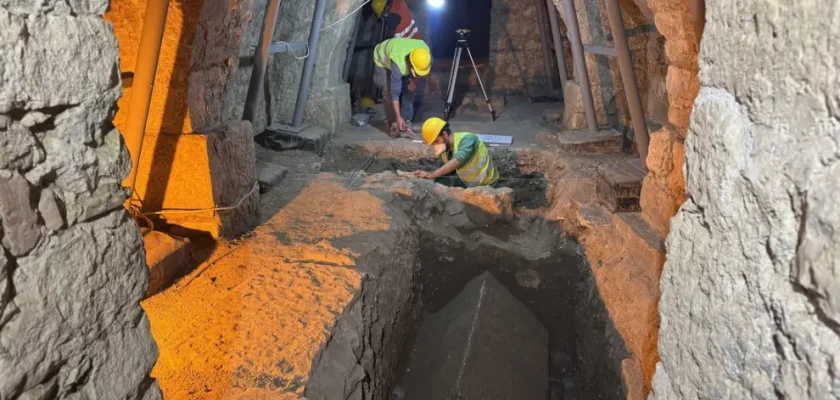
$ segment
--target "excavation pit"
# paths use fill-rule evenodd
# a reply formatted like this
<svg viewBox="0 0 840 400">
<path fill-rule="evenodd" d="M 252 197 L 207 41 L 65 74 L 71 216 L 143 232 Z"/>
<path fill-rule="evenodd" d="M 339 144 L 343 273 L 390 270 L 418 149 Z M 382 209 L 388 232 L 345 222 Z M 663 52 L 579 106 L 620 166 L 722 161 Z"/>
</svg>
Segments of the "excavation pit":
<svg viewBox="0 0 840 400">
<path fill-rule="evenodd" d="M 548 331 L 548 352 L 543 360 L 548 370 L 546 399 L 624 398 L 621 363 L 628 355 L 620 335 L 613 326 L 580 244 L 562 231 L 559 222 L 544 217 L 551 204 L 547 183 L 534 193 L 541 198 L 531 203 L 525 188 L 449 188 L 422 179 L 398 177 L 391 169 L 435 167 L 437 160 L 380 158 L 367 171 L 390 170 L 361 176 L 356 184 L 348 185 L 351 170 L 327 160 L 313 160 L 284 152 L 290 172 L 281 185 L 262 196 L 260 210 L 264 222 L 232 249 L 226 249 L 166 291 L 144 302 L 162 356 L 154 372 L 168 398 L 270 398 L 385 399 L 408 389 L 401 384 L 412 359 L 411 351 L 425 317 L 441 310 L 475 277 L 489 271 Z M 359 164 L 368 157 L 361 155 L 345 165 Z M 522 175 L 536 172 L 525 166 Z"/>
</svg>

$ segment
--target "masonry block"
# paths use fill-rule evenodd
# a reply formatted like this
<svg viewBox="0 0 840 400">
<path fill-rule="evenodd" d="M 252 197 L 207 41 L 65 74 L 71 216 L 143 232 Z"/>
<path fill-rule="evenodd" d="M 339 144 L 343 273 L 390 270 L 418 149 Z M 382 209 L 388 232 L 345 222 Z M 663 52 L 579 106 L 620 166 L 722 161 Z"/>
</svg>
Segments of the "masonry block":
<svg viewBox="0 0 840 400">
<path fill-rule="evenodd" d="M 487 271 L 468 283 L 460 294 L 442 309 L 426 319 L 412 354 L 413 358 L 404 383 L 406 400 L 452 399 L 473 400 L 546 399 L 548 395 L 548 368 L 549 360 L 547 331 L 531 312 Z"/>
<path fill-rule="evenodd" d="M 251 123 L 241 121 L 217 127 L 209 132 L 177 135 L 149 133 L 145 134 L 143 152 L 140 162 L 136 186 L 137 193 L 142 201 L 142 210 L 147 213 L 154 212 L 156 217 L 170 224 L 208 233 L 215 237 L 234 237 L 250 229 L 250 221 L 255 211 L 259 194 L 256 185 L 255 155 Z M 227 208 L 213 211 L 212 208 Z"/>
</svg>

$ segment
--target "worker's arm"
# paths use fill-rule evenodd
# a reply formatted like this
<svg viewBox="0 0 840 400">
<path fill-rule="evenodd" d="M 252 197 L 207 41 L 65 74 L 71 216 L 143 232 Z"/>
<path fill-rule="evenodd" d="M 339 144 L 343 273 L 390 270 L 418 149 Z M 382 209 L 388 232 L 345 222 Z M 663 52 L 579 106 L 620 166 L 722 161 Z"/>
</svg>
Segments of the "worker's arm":
<svg viewBox="0 0 840 400">
<path fill-rule="evenodd" d="M 415 171 L 414 174 L 415 176 L 426 179 L 436 179 L 440 177 L 444 176 L 456 170 L 462 163 L 459 159 L 453 158 L 447 162 L 441 167 L 435 171 L 431 173 L 425 171 L 419 170 Z"/>
<path fill-rule="evenodd" d="M 394 38 L 396 31 L 397 27 L 401 21 L 401 16 L 396 13 L 389 13 L 385 18 L 385 27 L 386 25 L 385 34 L 386 39 Z"/>
<path fill-rule="evenodd" d="M 446 175 L 451 173 L 457 169 L 463 163 L 456 158 L 453 158 L 447 162 L 441 167 L 435 171 L 430 175 L 430 179 L 435 179 Z"/>
</svg>

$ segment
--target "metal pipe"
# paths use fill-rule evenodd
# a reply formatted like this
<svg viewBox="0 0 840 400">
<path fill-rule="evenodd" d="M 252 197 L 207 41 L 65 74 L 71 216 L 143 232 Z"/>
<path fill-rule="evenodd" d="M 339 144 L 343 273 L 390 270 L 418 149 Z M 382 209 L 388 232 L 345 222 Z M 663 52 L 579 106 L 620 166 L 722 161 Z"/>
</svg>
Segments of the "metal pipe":
<svg viewBox="0 0 840 400">
<path fill-rule="evenodd" d="M 270 53 L 270 49 L 279 10 L 280 0 L 270 0 L 267 6 L 263 22 L 262 31 L 254 56 L 252 69 L 243 114 L 243 120 L 254 122 L 256 111 L 256 104 L 264 84 L 264 79 Z"/>
<path fill-rule="evenodd" d="M 546 31 L 546 20 L 545 11 L 541 0 L 535 0 L 536 9 L 539 34 L 544 65 L 547 82 L 549 86 L 550 91 L 554 92 L 555 88 L 553 78 L 551 71 L 552 71 L 551 56 L 548 41 L 548 34 Z"/>
<path fill-rule="evenodd" d="M 348 81 L 348 76 L 350 71 L 355 51 L 355 47 L 357 40 L 358 33 L 360 25 L 362 12 L 358 12 L 357 15 L 353 30 L 352 31 L 350 41 L 348 45 L 345 62 L 343 68 L 343 72 L 342 77 L 344 81 Z"/>
<path fill-rule="evenodd" d="M 567 18 L 567 25 L 577 80 L 580 86 L 580 90 L 583 102 L 588 128 L 591 133 L 597 133 L 598 126 L 590 84 L 585 62 L 583 47 L 580 36 L 579 26 L 575 9 L 574 0 L 564 0 Z"/>
<path fill-rule="evenodd" d="M 294 128 L 300 127 L 303 121 L 304 112 L 306 108 L 308 100 L 313 70 L 317 57 L 318 43 L 322 24 L 326 1 L 324 0 L 316 0 L 314 13 L 308 42 L 309 48 L 309 54 L 305 61 L 296 101 L 292 124 Z"/>
<path fill-rule="evenodd" d="M 169 0 L 149 0 L 146 7 L 143 25 L 133 79 L 127 115 L 126 129 L 123 134 L 131 157 L 132 165 L 129 175 L 124 182 L 134 191 L 144 137 L 154 85 L 156 71 L 168 12 Z"/>
<path fill-rule="evenodd" d="M 370 57 L 366 57 L 367 61 L 366 66 L 366 75 L 369 79 L 369 92 L 374 99 L 377 95 L 377 87 L 373 78 L 376 66 L 375 66 L 373 54 L 374 54 L 375 46 L 379 44 L 384 40 L 385 32 L 385 24 L 382 18 L 375 19 L 374 31 L 378 31 L 377 36 L 373 38 L 373 44 L 370 51 L 371 55 Z"/>
<path fill-rule="evenodd" d="M 646 161 L 649 138 L 645 119 L 634 71 L 632 56 L 627 42 L 623 20 L 618 0 L 606 0 L 605 4 L 614 41 L 623 84 L 633 127 L 638 151 L 644 168 Z"/>
<path fill-rule="evenodd" d="M 558 71 L 561 82 L 561 89 L 563 90 L 564 98 L 565 100 L 565 83 L 568 79 L 565 63 L 565 55 L 563 49 L 557 16 L 557 11 L 552 0 L 546 0 L 547 9 L 554 44 L 556 61 L 558 66 Z"/>
</svg>

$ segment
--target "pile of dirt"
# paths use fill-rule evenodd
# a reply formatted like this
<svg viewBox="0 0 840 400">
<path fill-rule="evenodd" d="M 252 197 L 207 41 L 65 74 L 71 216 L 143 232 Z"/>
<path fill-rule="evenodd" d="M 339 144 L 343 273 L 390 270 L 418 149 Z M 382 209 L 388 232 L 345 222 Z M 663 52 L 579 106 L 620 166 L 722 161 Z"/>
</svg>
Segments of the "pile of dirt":
<svg viewBox="0 0 840 400">
<path fill-rule="evenodd" d="M 492 152 L 492 157 L 501 177 L 497 186 L 504 187 L 509 187 L 514 190 L 514 207 L 522 209 L 539 209 L 549 205 L 547 192 L 548 186 L 546 176 L 542 173 L 535 173 L 523 171 L 517 161 L 516 153 L 512 151 L 501 150 Z M 366 174 L 372 174 L 389 171 L 394 172 L 398 170 L 409 171 L 421 170 L 428 171 L 433 171 L 441 166 L 441 160 L 434 158 L 416 158 L 412 159 L 378 158 L 365 155 L 349 147 L 329 151 L 324 157 L 322 171 L 343 174 L 348 174 L 364 168 Z"/>
</svg>

